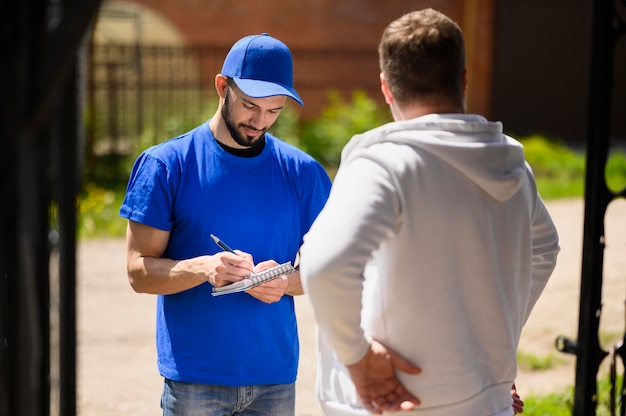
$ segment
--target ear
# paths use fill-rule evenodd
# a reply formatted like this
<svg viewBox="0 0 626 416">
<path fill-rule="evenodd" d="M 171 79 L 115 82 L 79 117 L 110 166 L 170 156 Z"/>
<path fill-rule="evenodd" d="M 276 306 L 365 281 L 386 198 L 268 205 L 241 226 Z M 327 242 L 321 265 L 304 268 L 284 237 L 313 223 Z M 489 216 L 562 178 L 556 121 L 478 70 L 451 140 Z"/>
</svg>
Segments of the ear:
<svg viewBox="0 0 626 416">
<path fill-rule="evenodd" d="M 223 99 L 226 97 L 226 93 L 228 88 L 228 84 L 227 79 L 226 77 L 220 74 L 217 74 L 215 78 L 215 87 L 218 94 L 221 99 Z"/>
<path fill-rule="evenodd" d="M 381 72 L 380 75 L 381 91 L 385 99 L 385 102 L 389 105 L 391 105 L 394 101 L 387 83 L 383 72 Z"/>
</svg>

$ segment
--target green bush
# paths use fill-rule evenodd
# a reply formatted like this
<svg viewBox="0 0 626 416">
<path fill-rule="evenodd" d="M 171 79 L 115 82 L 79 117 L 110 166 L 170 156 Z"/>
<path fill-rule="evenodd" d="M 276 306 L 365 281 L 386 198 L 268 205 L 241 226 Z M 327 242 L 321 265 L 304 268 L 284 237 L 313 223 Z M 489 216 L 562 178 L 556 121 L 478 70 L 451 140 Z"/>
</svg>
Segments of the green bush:
<svg viewBox="0 0 626 416">
<path fill-rule="evenodd" d="M 275 136 L 286 142 L 298 147 L 301 147 L 299 138 L 301 134 L 301 125 L 302 123 L 300 119 L 299 114 L 293 107 L 289 101 L 287 101 L 277 120 L 269 131 Z"/>
<path fill-rule="evenodd" d="M 534 172 L 539 192 L 544 199 L 550 199 L 568 197 L 578 197 L 584 195 L 585 155 L 574 151 L 558 141 L 536 135 L 519 139 L 524 147 L 525 157 Z"/>
<path fill-rule="evenodd" d="M 356 134 L 362 133 L 392 120 L 387 108 L 383 109 L 363 91 L 355 91 L 349 102 L 345 101 L 337 91 L 329 93 L 330 104 L 323 110 L 322 115 L 318 118 L 304 123 L 299 144 L 302 149 L 310 154 L 324 165 L 330 167 L 335 167 L 339 164 L 341 151 L 350 138 Z"/>
<path fill-rule="evenodd" d="M 125 193 L 122 189 L 112 190 L 108 190 L 92 183 L 85 185 L 79 202 L 78 237 L 80 239 L 100 237 L 120 237 L 125 235 L 127 221 L 117 215 Z"/>
<path fill-rule="evenodd" d="M 607 161 L 606 168 L 605 179 L 609 190 L 614 193 L 618 193 L 626 188 L 626 153 L 617 150 L 610 153 Z"/>
<path fill-rule="evenodd" d="M 323 164 L 332 178 L 338 166 L 342 149 L 353 136 L 391 121 L 388 107 L 383 108 L 361 91 L 355 91 L 347 101 L 337 92 L 329 92 L 329 104 L 317 119 L 301 121 L 298 112 L 287 104 L 276 124 L 272 128 L 272 134 L 306 151 Z M 116 217 L 122 199 L 128 174 L 137 154 L 153 143 L 154 133 L 148 129 L 142 135 L 139 148 L 125 158 L 112 160 L 106 159 L 99 160 L 81 195 L 80 221 L 79 226 L 81 238 L 107 235 L 120 237 L 124 234 L 125 222 Z M 544 199 L 572 197 L 582 197 L 584 193 L 585 154 L 570 148 L 558 140 L 537 135 L 520 138 L 527 160 L 535 173 L 538 189 Z M 626 181 L 626 154 L 614 150 L 608 159 L 606 171 L 607 186 L 616 193 L 625 187 Z M 197 125 L 199 121 L 181 120 L 164 121 L 163 140 L 181 133 Z M 207 118 L 211 116 L 215 108 L 206 105 L 211 111 Z"/>
</svg>

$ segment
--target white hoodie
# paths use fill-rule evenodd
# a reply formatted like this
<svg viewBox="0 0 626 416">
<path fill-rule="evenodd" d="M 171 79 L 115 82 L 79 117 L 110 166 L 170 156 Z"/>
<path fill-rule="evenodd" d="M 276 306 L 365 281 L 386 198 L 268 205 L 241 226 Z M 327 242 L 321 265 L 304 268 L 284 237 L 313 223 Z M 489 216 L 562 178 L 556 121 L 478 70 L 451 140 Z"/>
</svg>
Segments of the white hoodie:
<svg viewBox="0 0 626 416">
<path fill-rule="evenodd" d="M 489 122 L 480 116 L 460 114 L 433 114 L 406 121 L 394 122 L 355 137 L 345 146 L 328 202 L 307 235 L 302 250 L 301 276 L 320 327 L 317 394 L 327 415 L 352 415 L 365 414 L 344 365 L 360 361 L 373 337 L 423 368 L 419 376 L 398 372 L 399 378 L 423 403 L 415 411 L 402 413 L 428 416 L 493 415 L 511 406 L 510 388 L 516 378 L 516 352 L 521 330 L 554 268 L 559 247 L 556 229 L 539 195 L 520 143 L 502 133 L 501 123 Z"/>
</svg>

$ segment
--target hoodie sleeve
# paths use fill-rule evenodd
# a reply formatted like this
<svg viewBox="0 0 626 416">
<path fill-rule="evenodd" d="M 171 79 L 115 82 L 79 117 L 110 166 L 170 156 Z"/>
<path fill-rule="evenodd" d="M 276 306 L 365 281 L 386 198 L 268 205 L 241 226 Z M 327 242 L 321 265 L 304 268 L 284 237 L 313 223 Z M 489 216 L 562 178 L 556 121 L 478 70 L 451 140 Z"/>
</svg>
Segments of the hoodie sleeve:
<svg viewBox="0 0 626 416">
<path fill-rule="evenodd" d="M 361 327 L 361 304 L 365 267 L 380 245 L 395 230 L 399 204 L 387 170 L 373 160 L 365 157 L 352 159 L 347 168 L 342 166 L 334 182 L 328 202 L 305 237 L 302 249 L 301 276 L 305 292 L 309 297 L 320 329 L 334 349 L 341 363 L 349 365 L 359 361 L 365 354 L 369 346 L 369 342 Z M 361 192 L 366 188 L 370 192 Z"/>
<path fill-rule="evenodd" d="M 558 242 L 558 233 L 550 215 L 543 201 L 537 193 L 537 199 L 533 213 L 532 224 L 532 278 L 528 302 L 526 308 L 526 314 L 524 322 L 527 320 L 533 308 L 544 289 L 556 265 L 557 256 L 560 250 Z"/>
</svg>

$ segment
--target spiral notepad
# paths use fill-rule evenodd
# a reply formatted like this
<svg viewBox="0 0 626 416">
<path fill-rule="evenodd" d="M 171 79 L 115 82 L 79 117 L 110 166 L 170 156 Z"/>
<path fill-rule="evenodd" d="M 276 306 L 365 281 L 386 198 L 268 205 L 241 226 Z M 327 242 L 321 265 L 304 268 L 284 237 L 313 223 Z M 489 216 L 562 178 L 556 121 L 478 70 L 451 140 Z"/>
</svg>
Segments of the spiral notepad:
<svg viewBox="0 0 626 416">
<path fill-rule="evenodd" d="M 236 282 L 226 286 L 218 287 L 214 287 L 212 290 L 212 296 L 216 296 L 244 291 L 257 286 L 286 274 L 290 273 L 296 270 L 289 261 L 285 263 L 281 264 L 253 275 L 240 281 Z"/>
</svg>

